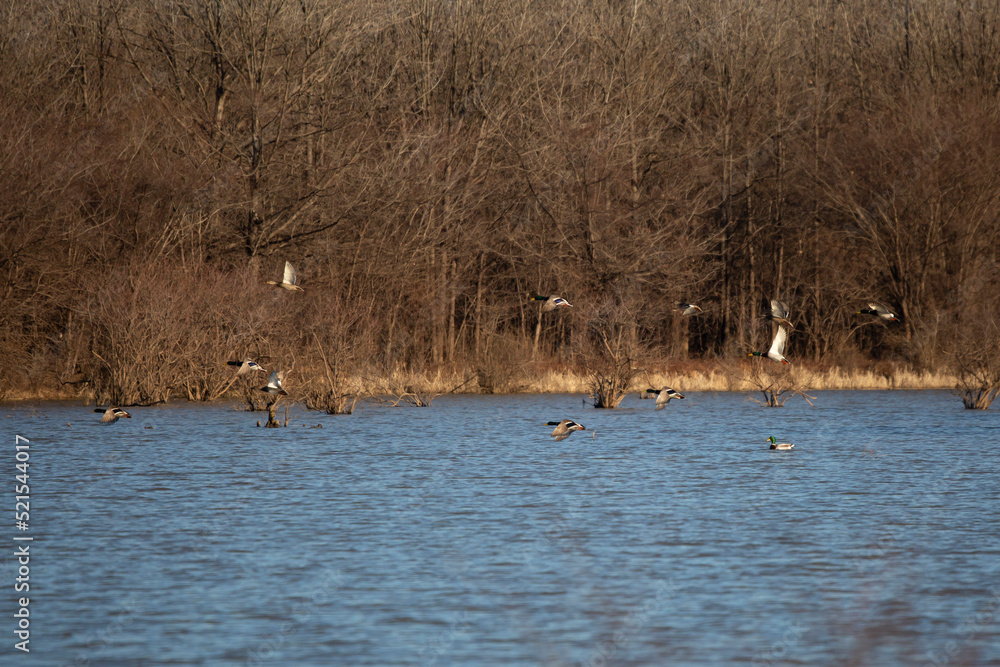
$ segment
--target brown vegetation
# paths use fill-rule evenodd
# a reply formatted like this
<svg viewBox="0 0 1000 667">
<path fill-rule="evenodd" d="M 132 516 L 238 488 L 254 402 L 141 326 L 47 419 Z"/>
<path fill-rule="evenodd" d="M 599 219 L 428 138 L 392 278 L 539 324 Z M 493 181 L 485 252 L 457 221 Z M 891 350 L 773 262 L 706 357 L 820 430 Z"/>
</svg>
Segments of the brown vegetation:
<svg viewBox="0 0 1000 667">
<path fill-rule="evenodd" d="M 741 363 L 743 373 L 742 378 L 744 383 L 752 386 L 756 392 L 760 393 L 762 398 L 758 399 L 751 396 L 751 400 L 763 406 L 770 407 L 783 407 L 786 402 L 794 396 L 799 396 L 811 404 L 814 398 L 805 393 L 795 376 L 787 366 L 777 364 L 771 360 L 758 358 Z"/>
<path fill-rule="evenodd" d="M 805 393 L 802 374 L 793 373 L 791 366 L 768 357 L 748 354 L 749 359 L 730 362 L 725 365 L 733 386 L 741 386 L 750 388 L 748 395 L 750 400 L 766 407 L 782 407 L 792 396 L 799 396 L 811 404 L 814 398 Z M 770 323 L 765 326 L 754 326 L 749 323 L 745 329 L 747 337 L 742 347 L 749 350 L 769 350 L 778 329 L 784 329 L 790 341 L 797 334 L 795 329 L 788 332 L 788 327 Z M 762 395 L 760 399 L 754 397 L 758 393 Z"/>
<path fill-rule="evenodd" d="M 956 392 L 961 398 L 966 409 L 988 409 L 992 403 L 1000 394 L 1000 326 L 995 319 L 972 323 L 961 332 L 952 355 L 957 377 Z"/>
<path fill-rule="evenodd" d="M 588 330 L 589 335 L 585 345 L 584 363 L 588 373 L 589 393 L 595 408 L 616 409 L 631 387 L 634 379 L 640 372 L 634 365 L 641 354 L 636 337 L 634 319 L 627 304 L 613 298 L 607 299 L 591 312 Z"/>
<path fill-rule="evenodd" d="M 1000 63 L 996 7 L 986 4 L 785 1 L 692 3 L 308 0 L 297 3 L 58 0 L 10 5 L 0 19 L 0 396 L 49 388 L 84 390 L 115 404 L 153 403 L 174 395 L 210 401 L 233 382 L 225 360 L 250 356 L 296 372 L 296 397 L 321 410 L 348 412 L 356 398 L 378 393 L 431 395 L 411 378 L 452 387 L 474 376 L 483 392 L 531 389 L 552 373 L 590 368 L 608 404 L 629 387 L 622 374 L 648 362 L 745 358 L 745 345 L 768 297 L 780 295 L 795 312 L 796 330 L 786 353 L 798 374 L 805 365 L 879 377 L 956 374 L 977 404 L 994 395 L 963 352 L 978 314 L 967 305 L 1000 301 L 1000 117 Z M 305 293 L 268 289 L 288 259 L 296 266 Z M 575 305 L 541 317 L 528 293 L 562 295 Z M 901 316 L 898 324 L 856 314 L 869 299 L 884 302 Z M 593 322 L 614 307 L 614 322 L 605 347 Z M 686 298 L 703 306 L 699 315 L 679 318 L 675 305 Z M 252 381 L 240 379 L 229 390 L 252 395 Z M 974 345 L 996 349 L 987 332 Z"/>
</svg>

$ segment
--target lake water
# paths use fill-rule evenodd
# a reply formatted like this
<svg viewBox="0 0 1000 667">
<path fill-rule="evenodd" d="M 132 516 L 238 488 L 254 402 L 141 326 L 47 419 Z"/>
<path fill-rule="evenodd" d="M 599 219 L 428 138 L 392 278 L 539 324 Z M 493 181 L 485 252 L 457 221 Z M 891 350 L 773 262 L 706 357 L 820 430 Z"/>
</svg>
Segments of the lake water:
<svg viewBox="0 0 1000 667">
<path fill-rule="evenodd" d="M 430 408 L 362 407 L 349 417 L 292 410 L 289 429 L 256 428 L 263 414 L 241 412 L 228 405 L 177 405 L 131 409 L 134 419 L 103 427 L 91 408 L 71 404 L 0 405 L 6 440 L 6 504 L 13 510 L 14 434 L 30 438 L 30 530 L 19 534 L 8 515 L 5 540 L 30 534 L 30 657 L 13 650 L 16 565 L 5 548 L 0 665 L 69 665 L 1000 665 L 1000 410 L 968 411 L 948 392 L 817 392 L 814 408 L 795 398 L 782 409 L 759 408 L 740 394 L 692 392 L 663 411 L 631 394 L 618 411 L 593 410 L 576 395 L 458 396 L 437 398 Z M 574 418 L 588 429 L 552 443 L 545 421 Z M 766 437 L 797 443 L 792 452 L 770 451 Z"/>
</svg>

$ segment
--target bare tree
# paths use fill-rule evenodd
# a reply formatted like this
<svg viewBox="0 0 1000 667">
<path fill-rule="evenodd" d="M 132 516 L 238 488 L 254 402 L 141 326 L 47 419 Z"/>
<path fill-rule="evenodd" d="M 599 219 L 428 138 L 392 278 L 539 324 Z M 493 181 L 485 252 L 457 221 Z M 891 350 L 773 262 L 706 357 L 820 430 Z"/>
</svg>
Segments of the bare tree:
<svg viewBox="0 0 1000 667">
<path fill-rule="evenodd" d="M 1000 393 L 1000 309 L 997 299 L 1000 294 L 1000 283 L 996 280 L 1000 272 L 1000 265 L 986 267 L 971 280 L 967 291 L 957 300 L 956 309 L 966 315 L 961 320 L 954 318 L 956 329 L 951 345 L 950 356 L 957 378 L 955 393 L 960 396 L 966 409 L 988 409 Z"/>
<path fill-rule="evenodd" d="M 962 334 L 956 342 L 956 348 L 953 354 L 956 373 L 958 378 L 956 392 L 961 398 L 966 409 L 988 409 L 1000 393 L 1000 328 L 994 320 L 976 332 Z"/>
<path fill-rule="evenodd" d="M 589 388 L 594 408 L 616 409 L 630 389 L 633 380 L 639 373 L 635 365 L 640 352 L 632 336 L 634 317 L 626 305 L 609 298 L 600 308 L 592 312 L 588 324 L 589 339 L 588 343 L 589 351 L 585 356 Z"/>
</svg>

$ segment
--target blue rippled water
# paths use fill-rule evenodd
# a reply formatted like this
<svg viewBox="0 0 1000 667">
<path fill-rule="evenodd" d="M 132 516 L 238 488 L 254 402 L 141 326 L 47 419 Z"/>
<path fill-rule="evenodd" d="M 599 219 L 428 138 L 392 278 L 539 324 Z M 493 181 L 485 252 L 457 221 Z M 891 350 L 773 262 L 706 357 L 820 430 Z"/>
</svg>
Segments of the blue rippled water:
<svg viewBox="0 0 1000 667">
<path fill-rule="evenodd" d="M 430 408 L 364 407 L 342 418 L 293 410 L 287 429 L 257 429 L 259 416 L 226 406 L 176 405 L 132 410 L 133 419 L 102 427 L 90 408 L 67 404 L 0 406 L 12 490 L 15 433 L 31 439 L 31 655 L 13 650 L 16 564 L 7 556 L 3 576 L 0 664 L 62 665 L 1000 665 L 1000 411 L 967 411 L 948 392 L 818 392 L 814 407 L 796 399 L 780 409 L 761 409 L 740 394 L 691 392 L 659 413 L 633 394 L 618 411 L 594 411 L 574 395 L 460 396 L 437 398 Z M 574 418 L 588 429 L 552 443 L 545 421 Z M 792 452 L 771 452 L 764 439 L 771 435 L 797 444 Z"/>
</svg>

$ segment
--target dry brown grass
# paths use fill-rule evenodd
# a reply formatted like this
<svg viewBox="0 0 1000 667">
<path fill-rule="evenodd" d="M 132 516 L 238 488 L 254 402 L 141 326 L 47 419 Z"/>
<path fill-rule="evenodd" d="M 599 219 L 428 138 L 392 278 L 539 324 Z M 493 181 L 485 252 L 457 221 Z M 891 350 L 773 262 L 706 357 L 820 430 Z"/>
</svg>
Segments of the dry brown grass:
<svg viewBox="0 0 1000 667">
<path fill-rule="evenodd" d="M 848 371 L 836 367 L 817 371 L 803 366 L 794 366 L 789 370 L 797 383 L 806 391 L 829 390 L 954 389 L 957 377 L 949 372 L 918 372 L 903 368 L 888 371 L 858 370 Z M 398 368 L 386 373 L 347 380 L 352 386 L 367 387 L 372 395 L 394 396 L 404 392 L 433 396 L 451 393 L 480 393 L 475 381 L 468 382 L 471 371 L 455 368 L 414 372 Z M 679 370 L 659 370 L 640 374 L 631 384 L 630 391 L 638 392 L 648 387 L 670 386 L 682 391 L 752 391 L 756 389 L 748 383 L 736 381 L 719 366 L 707 362 L 700 364 L 689 364 Z M 518 393 L 586 393 L 590 392 L 589 377 L 586 369 L 549 364 L 528 370 Z M 84 391 L 39 388 L 35 390 L 16 390 L 6 397 L 6 401 L 68 400 L 93 399 L 93 393 Z M 224 398 L 236 398 L 239 392 L 233 387 Z M 294 383 L 289 383 L 289 390 L 294 398 Z"/>
<path fill-rule="evenodd" d="M 957 378 L 949 372 L 916 372 L 908 369 L 847 371 L 836 367 L 824 370 L 812 370 L 803 366 L 793 366 L 790 371 L 797 384 L 808 390 L 877 390 L 900 389 L 952 389 Z M 647 372 L 637 377 L 630 386 L 630 391 L 640 391 L 648 386 L 671 386 L 683 391 L 747 391 L 756 389 L 748 383 L 734 381 L 719 365 L 707 363 L 689 364 L 683 369 Z M 528 371 L 521 393 L 587 393 L 590 389 L 588 373 L 585 369 L 548 364 L 543 367 Z M 396 369 L 383 386 L 407 386 L 424 393 L 446 393 L 465 380 L 465 376 L 458 371 L 447 372 L 440 369 L 423 373 L 414 373 Z M 476 393 L 475 383 L 470 383 L 455 393 Z"/>
</svg>

